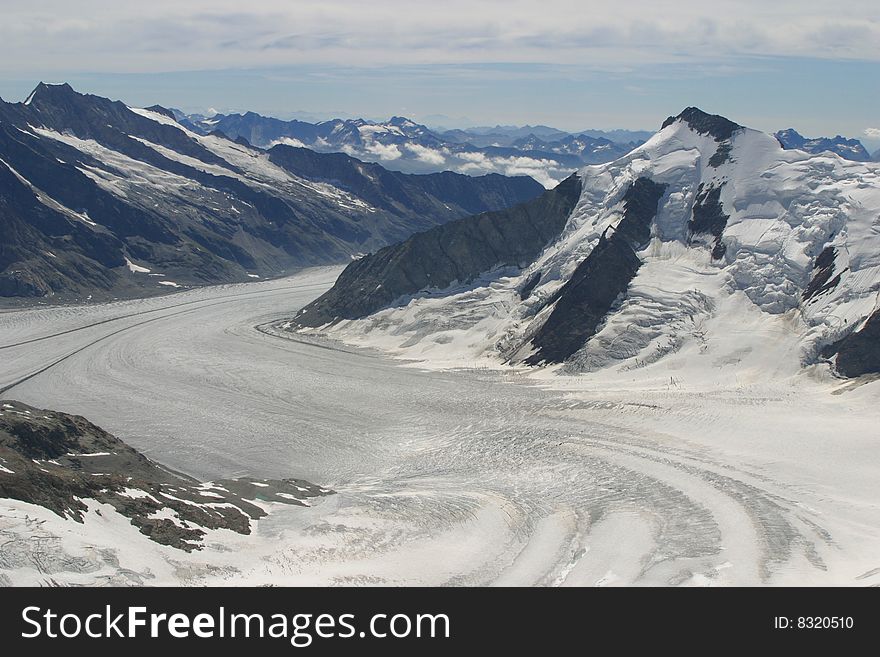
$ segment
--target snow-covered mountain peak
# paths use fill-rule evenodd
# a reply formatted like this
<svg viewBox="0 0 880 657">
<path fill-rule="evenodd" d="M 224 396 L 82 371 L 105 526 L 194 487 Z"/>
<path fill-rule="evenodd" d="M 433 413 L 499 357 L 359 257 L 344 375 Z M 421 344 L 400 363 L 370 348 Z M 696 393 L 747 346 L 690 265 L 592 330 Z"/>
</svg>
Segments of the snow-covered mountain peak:
<svg viewBox="0 0 880 657">
<path fill-rule="evenodd" d="M 834 154 L 787 150 L 773 136 L 688 107 L 645 143 L 613 162 L 580 168 L 580 195 L 562 229 L 529 264 L 514 271 L 488 271 L 476 281 L 456 281 L 449 287 L 417 293 L 369 316 L 332 329 L 342 338 L 389 349 L 404 356 L 449 364 L 466 362 L 548 364 L 562 363 L 567 372 L 628 371 L 649 367 L 699 368 L 715 377 L 722 368 L 768 376 L 777 371 L 790 376 L 804 366 L 828 359 L 838 372 L 847 376 L 880 370 L 880 351 L 868 334 L 880 325 L 880 168 L 875 164 L 849 161 Z"/>
<path fill-rule="evenodd" d="M 394 116 L 389 119 L 388 123 L 392 125 L 409 128 L 420 127 L 417 123 L 408 118 L 399 116 Z"/>
<path fill-rule="evenodd" d="M 691 129 L 700 134 L 709 134 L 717 141 L 729 140 L 736 131 L 740 130 L 744 127 L 722 116 L 709 114 L 696 107 L 688 107 L 676 116 L 667 118 L 661 127 L 662 129 L 677 122 L 685 123 Z"/>
</svg>

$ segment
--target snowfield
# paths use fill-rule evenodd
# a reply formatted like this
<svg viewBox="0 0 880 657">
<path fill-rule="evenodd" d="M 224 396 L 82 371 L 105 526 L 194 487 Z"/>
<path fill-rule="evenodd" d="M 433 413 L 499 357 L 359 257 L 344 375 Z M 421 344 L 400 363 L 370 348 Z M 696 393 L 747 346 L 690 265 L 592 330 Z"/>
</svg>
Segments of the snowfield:
<svg viewBox="0 0 880 657">
<path fill-rule="evenodd" d="M 218 529 L 205 537 L 203 550 L 189 554 L 151 542 L 111 509 L 92 503 L 83 525 L 39 507 L 0 498 L 0 583 L 43 584 L 588 585 L 868 585 L 880 583 L 880 462 L 877 458 L 877 382 L 833 379 L 824 365 L 800 366 L 807 333 L 792 330 L 808 321 L 820 331 L 831 315 L 818 307 L 807 321 L 796 310 L 776 309 L 771 291 L 751 295 L 747 276 L 738 288 L 704 252 L 660 240 L 635 281 L 628 305 L 604 329 L 603 340 L 631 340 L 608 367 L 598 353 L 580 353 L 578 372 L 501 365 L 484 345 L 520 330 L 509 290 L 515 282 L 502 276 L 452 298 L 435 297 L 394 311 L 402 321 L 425 322 L 424 336 L 381 334 L 400 356 L 432 359 L 405 363 L 368 350 L 273 328 L 278 317 L 292 314 L 332 285 L 339 269 L 312 270 L 291 278 L 185 291 L 162 298 L 0 313 L 0 389 L 4 398 L 83 415 L 157 461 L 206 481 L 229 477 L 298 477 L 338 491 L 303 508 L 277 505 L 249 537 Z M 615 211 L 588 189 L 564 238 L 569 250 L 583 249 Z M 794 281 L 809 261 L 793 245 L 788 263 L 759 261 L 757 246 L 771 234 L 735 233 L 756 257 L 743 271 L 786 268 Z M 673 177 L 679 163 L 695 157 L 693 144 L 683 144 L 674 157 L 632 159 Z M 552 288 L 569 265 L 547 253 L 542 286 Z M 424 310 L 442 305 L 450 327 L 430 336 Z M 656 345 L 679 335 L 680 344 L 651 361 L 655 345 L 640 346 L 653 330 Z M 816 242 L 793 229 L 772 239 L 804 244 Z M 742 212 L 771 214 L 776 207 L 770 198 Z M 807 165 L 799 153 L 788 153 L 790 170 Z M 829 180 L 846 164 L 828 161 Z M 671 188 L 668 203 L 687 202 Z M 817 199 L 839 193 L 817 189 Z"/>
</svg>

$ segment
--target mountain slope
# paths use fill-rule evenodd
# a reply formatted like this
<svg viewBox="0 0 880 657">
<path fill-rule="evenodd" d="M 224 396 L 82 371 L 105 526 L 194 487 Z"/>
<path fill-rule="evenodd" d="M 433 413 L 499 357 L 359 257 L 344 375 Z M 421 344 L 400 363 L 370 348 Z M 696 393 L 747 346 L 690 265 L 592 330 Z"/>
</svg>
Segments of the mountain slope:
<svg viewBox="0 0 880 657">
<path fill-rule="evenodd" d="M 876 337 L 880 288 L 880 172 L 875 164 L 849 161 L 829 153 L 812 155 L 800 150 L 784 150 L 775 138 L 691 107 L 666 121 L 660 131 L 644 145 L 610 164 L 585 167 L 578 174 L 583 189 L 559 236 L 527 265 L 513 271 L 485 272 L 471 283 L 453 282 L 448 287 L 327 328 L 330 335 L 357 344 L 377 346 L 405 357 L 448 366 L 466 363 L 553 365 L 568 373 L 608 371 L 623 377 L 637 369 L 669 378 L 671 371 L 708 378 L 795 376 L 804 368 L 827 361 L 843 377 L 880 371 Z M 325 316 L 348 317 L 326 303 L 321 309 Z M 370 285 L 384 285 L 384 277 L 368 278 Z M 357 280 L 345 277 L 347 287 L 357 290 Z M 369 262 L 361 262 L 357 269 L 371 272 Z"/>
<path fill-rule="evenodd" d="M 536 199 L 505 210 L 486 213 L 452 222 L 415 236 L 405 242 L 388 247 L 352 263 L 343 271 L 333 288 L 302 311 L 297 320 L 300 324 L 317 327 L 340 318 L 353 319 L 370 314 L 406 295 L 414 295 L 431 288 L 445 288 L 454 282 L 467 283 L 483 273 L 497 268 L 522 266 L 532 260 L 550 240 L 558 236 L 580 193 L 580 181 L 573 175 L 554 189 L 547 191 Z"/>
<path fill-rule="evenodd" d="M 265 152 L 217 135 L 198 135 L 183 128 L 163 109 L 140 110 L 101 97 L 79 94 L 67 85 L 40 84 L 23 104 L 0 103 L 0 224 L 5 238 L 0 246 L 0 296 L 107 296 L 148 293 L 177 286 L 245 280 L 250 276 L 273 275 L 304 266 L 341 261 L 436 225 L 479 211 L 499 209 L 535 197 L 543 188 L 528 177 L 404 176 L 343 156 L 290 154 L 286 145 Z"/>
</svg>

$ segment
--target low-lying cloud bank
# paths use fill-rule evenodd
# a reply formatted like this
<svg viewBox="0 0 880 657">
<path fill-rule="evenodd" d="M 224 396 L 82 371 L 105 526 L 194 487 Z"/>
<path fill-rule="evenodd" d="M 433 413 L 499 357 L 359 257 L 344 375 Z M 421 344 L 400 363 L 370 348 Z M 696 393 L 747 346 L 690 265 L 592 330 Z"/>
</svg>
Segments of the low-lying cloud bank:
<svg viewBox="0 0 880 657">
<path fill-rule="evenodd" d="M 551 188 L 572 173 L 574 169 L 550 158 L 537 158 L 524 155 L 508 156 L 493 155 L 477 151 L 455 151 L 447 147 L 434 148 L 418 144 L 386 145 L 375 141 L 366 144 L 361 148 L 349 145 L 343 146 L 341 150 L 350 156 L 369 161 L 377 161 L 394 169 L 413 172 L 441 171 L 446 170 L 474 176 L 496 173 L 508 176 L 530 176 L 547 188 Z M 286 139 L 278 143 L 290 143 Z"/>
</svg>

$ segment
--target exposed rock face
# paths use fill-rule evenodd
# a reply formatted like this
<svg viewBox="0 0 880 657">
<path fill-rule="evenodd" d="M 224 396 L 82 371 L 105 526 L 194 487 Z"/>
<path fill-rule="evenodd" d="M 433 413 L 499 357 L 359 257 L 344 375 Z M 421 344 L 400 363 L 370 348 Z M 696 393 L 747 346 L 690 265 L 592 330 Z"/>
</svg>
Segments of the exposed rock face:
<svg viewBox="0 0 880 657">
<path fill-rule="evenodd" d="M 4 237 L 0 241 L 0 296 L 13 297 L 37 297 L 68 289 L 110 289 L 118 276 L 111 270 L 126 265 L 122 242 L 108 232 L 92 230 L 82 222 L 69 221 L 65 216 L 40 202 L 35 194 L 22 183 L 11 170 L 0 165 L 0 231 Z M 0 144 L 3 137 L 0 125 Z"/>
<path fill-rule="evenodd" d="M 221 481 L 205 484 L 162 467 L 82 417 L 38 409 L 14 401 L 1 401 L 0 406 L 0 498 L 9 498 L 43 506 L 62 516 L 81 521 L 86 508 L 85 500 L 94 500 L 111 505 L 154 541 L 187 551 L 200 548 L 199 542 L 208 529 L 225 528 L 243 534 L 251 533 L 251 521 L 267 515 L 254 501 L 304 505 L 307 499 L 332 492 L 300 480 L 265 481 L 246 479 Z"/>
<path fill-rule="evenodd" d="M 547 304 L 556 303 L 551 314 L 532 339 L 535 352 L 525 361 L 531 365 L 562 362 L 583 346 L 596 332 L 597 328 L 619 297 L 624 294 L 642 263 L 637 254 L 650 238 L 652 221 L 657 211 L 657 205 L 665 190 L 665 186 L 640 177 L 629 188 L 624 196 L 624 216 L 615 227 L 605 231 L 597 245 L 579 265 L 570 279 Z"/>
<path fill-rule="evenodd" d="M 804 291 L 802 299 L 807 301 L 823 293 L 833 289 L 840 281 L 842 272 L 835 275 L 835 263 L 837 255 L 837 249 L 832 246 L 827 246 L 819 255 L 816 259 L 814 266 L 814 271 L 812 279 Z"/>
<path fill-rule="evenodd" d="M 0 296 L 106 297 L 167 292 L 162 278 L 184 286 L 250 280 L 249 274 L 275 275 L 306 266 L 349 261 L 353 256 L 405 238 L 414 233 L 473 213 L 499 209 L 536 197 L 544 188 L 529 177 L 441 175 L 433 176 L 401 176 L 343 155 L 292 153 L 282 145 L 269 154 L 221 136 L 203 136 L 184 130 L 163 107 L 135 111 L 122 103 L 78 93 L 67 85 L 40 84 L 25 103 L 0 105 Z"/>
<path fill-rule="evenodd" d="M 827 358 L 835 357 L 834 364 L 836 371 L 844 377 L 855 377 L 867 374 L 880 374 L 880 310 L 876 310 L 867 320 L 861 329 L 852 333 L 824 350 L 822 355 Z"/>
<path fill-rule="evenodd" d="M 676 116 L 666 118 L 660 129 L 666 128 L 677 120 L 682 120 L 694 131 L 699 134 L 709 134 L 718 142 L 730 140 L 734 133 L 744 127 L 722 116 L 709 114 L 695 107 L 688 107 Z"/>
<path fill-rule="evenodd" d="M 335 320 L 363 317 L 391 304 L 398 298 L 432 288 L 442 289 L 456 282 L 467 283 L 483 273 L 502 266 L 523 266 L 531 262 L 550 241 L 559 235 L 580 195 L 581 183 L 575 175 L 535 199 L 502 211 L 485 213 L 452 222 L 417 235 L 399 244 L 388 247 L 352 263 L 343 271 L 333 288 L 300 312 L 295 321 L 304 326 L 319 326 Z"/>
<path fill-rule="evenodd" d="M 721 185 L 704 186 L 700 184 L 696 193 L 692 210 L 692 217 L 688 224 L 689 231 L 693 234 L 708 234 L 714 237 L 715 241 L 712 253 L 713 259 L 719 259 L 725 255 L 725 248 L 721 239 L 729 217 L 724 211 L 720 201 Z"/>
</svg>

